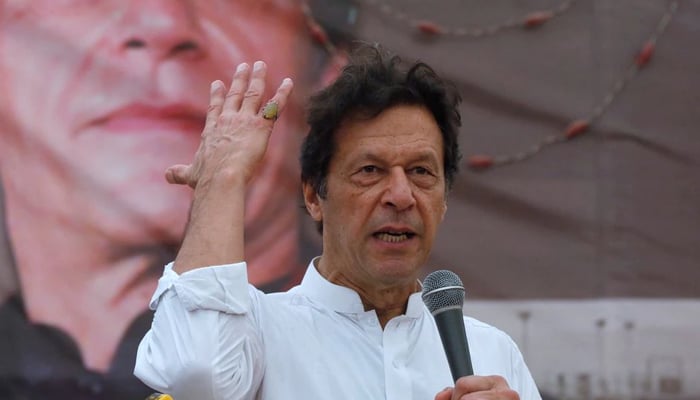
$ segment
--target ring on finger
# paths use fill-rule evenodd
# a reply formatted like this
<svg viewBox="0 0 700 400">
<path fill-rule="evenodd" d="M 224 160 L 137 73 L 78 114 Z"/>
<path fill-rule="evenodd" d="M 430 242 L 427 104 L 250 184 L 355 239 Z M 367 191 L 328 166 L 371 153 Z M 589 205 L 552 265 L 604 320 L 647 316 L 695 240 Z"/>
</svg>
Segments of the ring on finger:
<svg viewBox="0 0 700 400">
<path fill-rule="evenodd" d="M 270 101 L 263 107 L 262 112 L 262 117 L 265 119 L 275 121 L 278 117 L 279 107 L 278 103 L 274 101 Z"/>
</svg>

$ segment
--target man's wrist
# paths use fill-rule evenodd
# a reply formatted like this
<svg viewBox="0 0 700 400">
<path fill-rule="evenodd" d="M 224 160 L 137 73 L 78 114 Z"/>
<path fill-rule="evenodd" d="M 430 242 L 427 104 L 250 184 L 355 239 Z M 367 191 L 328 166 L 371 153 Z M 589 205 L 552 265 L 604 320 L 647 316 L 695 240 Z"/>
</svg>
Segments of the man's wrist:
<svg viewBox="0 0 700 400">
<path fill-rule="evenodd" d="M 244 248 L 245 186 L 244 181 L 240 176 L 234 177 L 230 174 L 217 174 L 217 176 L 203 182 L 195 188 L 189 220 L 181 248 L 176 258 L 174 270 L 179 273 L 210 265 L 219 265 L 239 262 L 244 259 Z"/>
</svg>

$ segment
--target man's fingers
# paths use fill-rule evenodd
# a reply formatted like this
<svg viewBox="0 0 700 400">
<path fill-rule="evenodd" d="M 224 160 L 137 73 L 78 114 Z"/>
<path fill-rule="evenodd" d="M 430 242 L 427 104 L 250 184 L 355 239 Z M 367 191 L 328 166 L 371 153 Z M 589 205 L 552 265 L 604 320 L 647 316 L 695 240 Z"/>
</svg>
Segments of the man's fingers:
<svg viewBox="0 0 700 400">
<path fill-rule="evenodd" d="M 452 395 L 452 388 L 446 388 L 441 391 L 442 392 L 437 393 L 434 399 L 435 400 L 450 400 Z"/>
<path fill-rule="evenodd" d="M 192 186 L 190 178 L 192 166 L 188 165 L 177 164 L 170 167 L 166 170 L 165 175 L 167 182 L 171 184 L 186 184 Z"/>
<path fill-rule="evenodd" d="M 261 61 L 256 61 L 253 66 L 253 69 L 248 87 L 245 93 L 240 109 L 243 112 L 248 112 L 256 115 L 261 106 L 262 98 L 265 88 L 265 78 L 267 70 L 267 67 L 265 63 Z"/>
<path fill-rule="evenodd" d="M 246 63 L 240 63 L 238 66 L 233 76 L 231 84 L 223 105 L 223 111 L 235 113 L 239 111 L 242 102 L 247 89 L 248 89 L 250 76 L 250 66 Z"/>
<path fill-rule="evenodd" d="M 274 121 L 281 114 L 287 103 L 288 99 L 293 87 L 293 81 L 289 78 L 285 78 L 278 88 L 276 94 L 270 99 L 266 105 L 261 108 L 260 113 L 263 118 Z"/>
<path fill-rule="evenodd" d="M 459 378 L 455 384 L 455 389 L 465 393 L 495 389 L 506 388 L 510 388 L 503 377 L 495 375 L 489 376 L 475 376 L 468 376 Z"/>
<path fill-rule="evenodd" d="M 511 389 L 504 390 L 500 390 L 492 389 L 493 390 L 475 392 L 467 393 L 461 395 L 457 397 L 453 394 L 454 400 L 472 400 L 476 399 L 505 400 L 520 400 L 519 394 L 515 391 Z"/>
<path fill-rule="evenodd" d="M 293 88 L 293 81 L 289 78 L 285 78 L 280 85 L 277 90 L 275 94 L 268 103 L 277 103 L 278 113 L 279 115 L 284 109 L 288 101 L 289 96 Z"/>
<path fill-rule="evenodd" d="M 502 376 L 493 375 L 491 376 L 470 376 L 459 378 L 455 384 L 453 396 L 461 399 L 472 393 L 479 392 L 489 392 L 497 396 L 494 398 L 513 400 L 519 400 L 519 395 L 511 389 L 506 381 Z"/>
<path fill-rule="evenodd" d="M 222 107 L 224 102 L 224 97 L 223 93 L 225 88 L 223 83 L 217 79 L 216 81 L 212 82 L 210 89 L 210 102 L 206 118 L 205 126 L 202 132 L 202 136 L 206 135 L 209 132 L 214 131 L 218 118 L 222 111 Z"/>
</svg>

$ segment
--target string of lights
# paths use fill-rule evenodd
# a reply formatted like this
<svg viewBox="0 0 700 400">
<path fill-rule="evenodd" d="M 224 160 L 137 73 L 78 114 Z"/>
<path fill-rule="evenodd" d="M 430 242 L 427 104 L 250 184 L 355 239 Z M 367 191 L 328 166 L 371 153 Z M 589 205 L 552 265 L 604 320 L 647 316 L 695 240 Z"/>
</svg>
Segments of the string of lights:
<svg viewBox="0 0 700 400">
<path fill-rule="evenodd" d="M 406 24 L 413 29 L 417 29 L 422 33 L 428 35 L 438 35 L 476 39 L 497 34 L 506 30 L 517 28 L 524 28 L 528 29 L 537 27 L 562 14 L 569 10 L 576 0 L 564 0 L 557 6 L 547 9 L 533 11 L 522 16 L 509 18 L 502 22 L 486 26 L 478 27 L 447 27 L 428 20 L 413 17 L 395 8 L 388 4 L 375 0 L 362 0 L 362 2 L 378 10 L 385 15 L 395 20 Z"/>
<path fill-rule="evenodd" d="M 614 101 L 643 68 L 647 66 L 654 54 L 658 40 L 663 35 L 678 9 L 679 0 L 672 0 L 668 5 L 663 15 L 650 35 L 639 48 L 634 58 L 624 72 L 615 80 L 606 94 L 590 111 L 571 121 L 558 133 L 549 135 L 528 148 L 513 154 L 490 155 L 477 153 L 466 158 L 466 166 L 476 172 L 527 160 L 551 145 L 568 142 L 589 132 L 592 125 L 603 116 Z M 493 35 L 513 28 L 530 29 L 538 27 L 571 9 L 576 0 L 564 0 L 556 6 L 548 9 L 533 11 L 519 17 L 509 18 L 502 22 L 486 26 L 469 28 L 463 27 L 447 27 L 431 21 L 415 18 L 379 0 L 360 0 L 365 4 L 378 10 L 385 15 L 406 24 L 410 29 L 416 29 L 422 34 L 429 36 L 445 36 L 478 39 Z M 325 30 L 316 20 L 310 7 L 304 0 L 302 7 L 312 39 L 332 55 L 336 55 L 339 51 L 329 38 Z"/>
</svg>

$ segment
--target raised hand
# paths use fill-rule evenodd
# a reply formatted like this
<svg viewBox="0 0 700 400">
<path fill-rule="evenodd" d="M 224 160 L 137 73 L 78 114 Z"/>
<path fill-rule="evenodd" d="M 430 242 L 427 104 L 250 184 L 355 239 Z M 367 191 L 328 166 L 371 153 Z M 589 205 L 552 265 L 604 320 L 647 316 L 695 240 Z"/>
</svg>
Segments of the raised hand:
<svg viewBox="0 0 700 400">
<path fill-rule="evenodd" d="M 265 88 L 265 79 L 267 68 L 264 62 L 258 61 L 253 64 L 252 72 L 249 65 L 245 63 L 239 65 L 233 77 L 228 93 L 222 81 L 214 81 L 211 86 L 210 103 L 200 145 L 195 155 L 194 160 L 191 165 L 174 165 L 166 170 L 166 179 L 172 184 L 186 184 L 194 188 L 219 177 L 229 180 L 243 179 L 243 183 L 248 183 L 253 175 L 255 169 L 262 159 L 275 121 L 284 108 L 293 86 L 291 79 L 285 78 L 274 95 L 263 108 L 262 99 Z"/>
<path fill-rule="evenodd" d="M 239 64 L 227 93 L 223 82 L 217 81 L 212 83 L 209 109 L 200 145 L 191 165 L 175 165 L 166 170 L 166 179 L 172 184 L 186 184 L 195 188 L 189 221 L 182 244 L 175 261 L 174 270 L 179 273 L 206 266 L 228 264 L 244 260 L 244 222 L 246 186 L 253 176 L 256 168 L 262 161 L 277 116 L 284 109 L 293 86 L 291 79 L 284 79 L 273 96 L 264 107 L 262 97 L 265 91 L 266 64 L 258 60 L 253 66 L 252 71 L 248 64 Z"/>
</svg>

